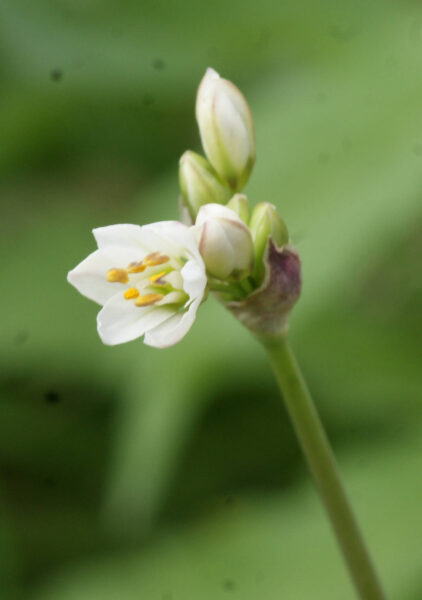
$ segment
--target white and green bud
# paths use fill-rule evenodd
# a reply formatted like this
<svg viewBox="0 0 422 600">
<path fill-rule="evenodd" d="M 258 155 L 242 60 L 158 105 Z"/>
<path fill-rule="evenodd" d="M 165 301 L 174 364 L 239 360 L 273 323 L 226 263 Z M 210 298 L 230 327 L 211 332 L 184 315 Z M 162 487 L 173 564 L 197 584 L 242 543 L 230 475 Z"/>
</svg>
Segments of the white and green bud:
<svg viewBox="0 0 422 600">
<path fill-rule="evenodd" d="M 208 68 L 199 86 L 196 101 L 196 115 L 203 147 L 209 161 L 218 173 L 234 191 L 240 191 L 247 182 L 255 160 L 255 145 L 253 121 L 250 109 L 244 97 L 238 88 L 228 80 L 221 78 L 217 72 Z"/>
<path fill-rule="evenodd" d="M 253 241 L 255 252 L 254 278 L 259 283 L 263 278 L 265 274 L 265 268 L 264 259 L 269 240 L 272 241 L 275 246 L 279 248 L 287 244 L 289 240 L 289 236 L 287 228 L 283 220 L 278 214 L 276 209 L 271 203 L 259 203 L 254 208 L 249 225 Z"/>
<path fill-rule="evenodd" d="M 233 210 L 246 225 L 248 225 L 250 216 L 250 212 L 249 203 L 247 197 L 243 194 L 235 194 L 226 205 L 229 209 Z"/>
<path fill-rule="evenodd" d="M 193 220 L 195 220 L 197 214 L 201 206 L 208 203 L 213 203 L 226 204 L 231 195 L 230 189 L 225 186 L 207 160 L 198 154 L 192 151 L 186 151 L 182 156 L 179 162 L 179 182 L 182 196 L 182 200 Z"/>
<path fill-rule="evenodd" d="M 253 243 L 249 229 L 236 213 L 228 208 L 217 204 L 207 204 L 200 208 L 196 222 L 199 250 L 210 276 L 223 280 L 231 279 L 240 280 L 250 274 L 253 266 Z"/>
</svg>

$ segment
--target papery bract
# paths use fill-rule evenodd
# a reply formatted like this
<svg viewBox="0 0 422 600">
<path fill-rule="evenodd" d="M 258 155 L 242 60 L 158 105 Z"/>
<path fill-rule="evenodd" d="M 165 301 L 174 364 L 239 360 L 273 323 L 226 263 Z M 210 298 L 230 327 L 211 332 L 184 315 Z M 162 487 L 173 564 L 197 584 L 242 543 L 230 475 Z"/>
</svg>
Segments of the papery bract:
<svg viewBox="0 0 422 600">
<path fill-rule="evenodd" d="M 301 268 L 299 256 L 293 247 L 286 245 L 278 249 L 270 239 L 264 257 L 265 276 L 260 287 L 247 296 L 244 300 L 240 301 L 227 302 L 226 305 L 240 321 L 251 331 L 259 336 L 264 340 L 273 340 L 286 334 L 289 314 L 299 297 L 301 289 Z"/>
</svg>

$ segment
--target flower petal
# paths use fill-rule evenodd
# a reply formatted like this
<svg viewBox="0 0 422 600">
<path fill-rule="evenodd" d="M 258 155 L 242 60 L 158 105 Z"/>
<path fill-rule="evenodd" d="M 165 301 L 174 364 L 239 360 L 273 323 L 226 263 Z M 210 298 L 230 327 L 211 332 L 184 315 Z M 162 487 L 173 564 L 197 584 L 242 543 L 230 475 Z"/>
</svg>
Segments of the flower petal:
<svg viewBox="0 0 422 600">
<path fill-rule="evenodd" d="M 81 294 L 94 301 L 102 305 L 106 303 L 120 289 L 124 289 L 127 285 L 119 283 L 111 283 L 106 280 L 106 274 L 109 269 L 126 267 L 127 264 L 133 260 L 140 260 L 143 255 L 141 248 L 133 249 L 123 248 L 119 246 L 107 246 L 92 253 L 84 260 L 72 270 L 68 274 L 67 279 Z"/>
<path fill-rule="evenodd" d="M 198 257 L 199 253 L 194 234 L 191 228 L 177 221 L 164 221 L 147 225 L 142 228 L 144 236 L 151 236 L 155 235 L 167 247 L 157 248 L 163 252 L 167 252 L 174 255 L 178 255 L 185 254 L 184 250 L 188 250 L 191 255 Z"/>
<path fill-rule="evenodd" d="M 189 296 L 191 301 L 197 298 L 201 301 L 202 300 L 207 282 L 205 271 L 205 266 L 201 258 L 200 260 L 191 260 L 187 262 L 181 270 L 181 274 L 183 279 L 183 289 Z"/>
<path fill-rule="evenodd" d="M 204 224 L 208 219 L 225 219 L 237 222 L 241 227 L 246 228 L 244 223 L 237 214 L 231 209 L 227 207 L 220 204 L 214 203 L 210 203 L 205 205 L 201 206 L 196 219 L 195 225 L 200 226 Z"/>
<path fill-rule="evenodd" d="M 128 224 L 118 224 L 97 228 L 92 231 L 97 243 L 98 248 L 105 248 L 108 246 L 118 246 L 136 248 L 142 245 L 141 231 L 142 227 L 138 225 Z M 148 251 L 148 248 L 144 248 L 145 252 Z"/>
<path fill-rule="evenodd" d="M 172 317 L 175 313 L 174 309 L 163 307 L 152 306 L 144 307 L 137 307 L 130 301 L 124 299 L 122 294 L 119 293 L 112 297 L 98 314 L 97 319 L 98 332 L 103 342 L 108 345 L 114 345 L 124 343 L 136 339 L 155 327 L 161 324 Z"/>
<path fill-rule="evenodd" d="M 228 237 L 225 229 L 219 220 L 215 219 L 209 219 L 202 227 L 199 249 L 205 261 L 208 272 L 212 275 L 221 279 L 226 279 L 232 272 L 235 266 L 235 255 L 231 241 Z"/>
<path fill-rule="evenodd" d="M 191 327 L 195 319 L 197 310 L 201 302 L 201 298 L 197 298 L 189 307 L 188 310 L 182 313 L 176 313 L 171 318 L 147 332 L 144 339 L 144 343 L 150 346 L 160 348 L 165 348 L 173 345 L 179 342 L 184 337 Z"/>
</svg>

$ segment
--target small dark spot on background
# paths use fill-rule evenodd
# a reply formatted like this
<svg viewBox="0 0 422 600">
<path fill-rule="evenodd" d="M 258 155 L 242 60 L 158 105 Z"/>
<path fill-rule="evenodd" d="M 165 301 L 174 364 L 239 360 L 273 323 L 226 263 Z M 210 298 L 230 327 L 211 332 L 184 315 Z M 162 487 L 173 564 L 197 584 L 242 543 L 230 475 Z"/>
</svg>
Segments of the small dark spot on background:
<svg viewBox="0 0 422 600">
<path fill-rule="evenodd" d="M 154 97 L 151 94 L 147 93 L 143 95 L 142 100 L 142 104 L 147 107 L 152 105 L 155 101 Z"/>
<path fill-rule="evenodd" d="M 389 66 L 393 67 L 397 67 L 398 65 L 398 61 L 396 57 L 392 54 L 386 57 L 386 64 Z"/>
<path fill-rule="evenodd" d="M 294 241 L 295 245 L 296 245 L 307 239 L 307 233 L 305 229 L 298 229 L 292 232 L 292 238 Z"/>
<path fill-rule="evenodd" d="M 162 596 L 162 600 L 172 600 L 172 598 L 173 598 L 171 593 L 164 593 Z"/>
<path fill-rule="evenodd" d="M 21 331 L 17 333 L 14 340 L 17 345 L 23 345 L 27 340 L 29 336 L 28 332 L 24 331 Z"/>
<path fill-rule="evenodd" d="M 56 391 L 52 390 L 48 390 L 50 391 L 45 392 L 44 397 L 47 402 L 52 403 L 58 403 L 60 400 L 60 394 Z"/>
<path fill-rule="evenodd" d="M 412 148 L 414 155 L 418 156 L 422 156 L 422 143 L 415 143 Z"/>
<path fill-rule="evenodd" d="M 225 506 L 230 507 L 232 507 L 235 503 L 235 497 L 232 495 L 228 495 L 226 496 L 225 496 L 223 501 Z"/>
<path fill-rule="evenodd" d="M 357 36 L 359 32 L 357 28 L 352 26 L 343 26 L 332 24 L 328 29 L 328 33 L 331 37 L 337 41 L 342 42 L 349 42 L 353 40 Z"/>
<path fill-rule="evenodd" d="M 330 158 L 330 154 L 327 152 L 321 152 L 318 156 L 318 162 L 321 164 L 327 164 Z"/>
<path fill-rule="evenodd" d="M 342 141 L 342 149 L 345 151 L 349 151 L 352 147 L 352 142 L 349 138 L 345 137 Z"/>
<path fill-rule="evenodd" d="M 225 579 L 223 582 L 223 588 L 227 591 L 234 591 L 236 588 L 236 583 L 231 579 Z"/>
<path fill-rule="evenodd" d="M 47 478 L 44 478 L 43 482 L 47 488 L 48 487 L 51 488 L 55 486 L 56 482 L 53 478 L 49 477 L 45 477 Z"/>
<path fill-rule="evenodd" d="M 58 82 L 62 80 L 63 76 L 63 71 L 60 69 L 56 69 L 58 68 L 54 69 L 50 72 L 50 77 L 51 81 L 56 82 Z"/>
<path fill-rule="evenodd" d="M 265 50 L 269 43 L 271 34 L 269 27 L 266 27 L 261 30 L 256 37 L 255 46 L 256 51 L 259 52 Z"/>
<path fill-rule="evenodd" d="M 317 103 L 323 103 L 327 101 L 327 94 L 323 92 L 320 92 L 316 94 L 315 98 Z"/>
<path fill-rule="evenodd" d="M 421 18 L 417 18 L 411 23 L 409 31 L 409 39 L 413 42 L 420 42 L 422 38 L 422 20 Z"/>
<path fill-rule="evenodd" d="M 166 64 L 164 60 L 160 58 L 157 58 L 152 61 L 152 65 L 154 69 L 159 71 L 163 70 L 166 66 Z"/>
</svg>

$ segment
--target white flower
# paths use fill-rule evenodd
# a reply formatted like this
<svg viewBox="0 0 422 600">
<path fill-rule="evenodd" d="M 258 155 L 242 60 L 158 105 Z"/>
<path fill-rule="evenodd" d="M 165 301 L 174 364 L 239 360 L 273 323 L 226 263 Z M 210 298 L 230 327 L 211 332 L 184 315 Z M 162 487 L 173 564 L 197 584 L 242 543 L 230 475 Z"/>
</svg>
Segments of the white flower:
<svg viewBox="0 0 422 600">
<path fill-rule="evenodd" d="M 124 343 L 144 335 L 144 342 L 151 346 L 161 348 L 173 345 L 182 339 L 192 325 L 206 288 L 206 277 L 204 263 L 199 253 L 193 229 L 175 221 L 164 221 L 143 226 L 124 224 L 98 228 L 93 231 L 98 248 L 68 274 L 68 280 L 80 293 L 103 306 L 97 317 L 98 332 L 103 342 L 109 345 Z"/>
<path fill-rule="evenodd" d="M 199 86 L 196 101 L 196 116 L 200 131 L 201 139 L 204 150 L 209 161 L 220 176 L 225 179 L 233 190 L 238 191 L 243 188 L 248 178 L 255 160 L 255 146 L 253 121 L 249 106 L 239 89 L 231 82 L 220 77 L 218 73 L 209 67 Z"/>
<path fill-rule="evenodd" d="M 209 274 L 223 280 L 229 278 L 240 279 L 246 276 L 251 272 L 253 261 L 253 244 L 251 234 L 248 228 L 245 224 L 233 210 L 219 204 L 206 204 L 200 208 L 196 221 L 196 229 L 200 252 L 203 258 Z"/>
</svg>

